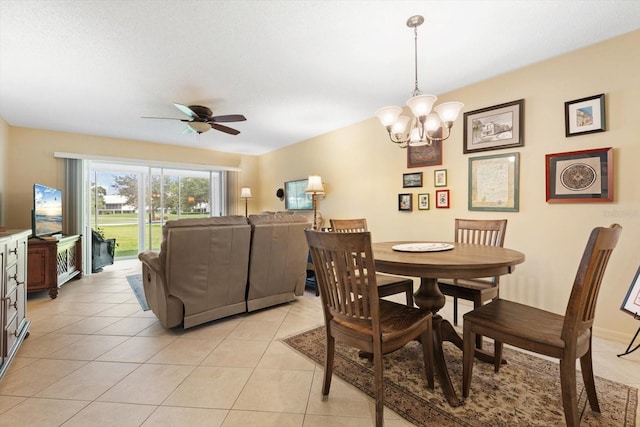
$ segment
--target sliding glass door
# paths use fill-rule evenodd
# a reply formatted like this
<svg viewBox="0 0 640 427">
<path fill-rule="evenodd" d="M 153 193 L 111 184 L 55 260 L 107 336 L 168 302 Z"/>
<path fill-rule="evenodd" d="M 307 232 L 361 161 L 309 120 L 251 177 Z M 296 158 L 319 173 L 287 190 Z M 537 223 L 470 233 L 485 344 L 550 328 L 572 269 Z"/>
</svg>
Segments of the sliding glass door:
<svg viewBox="0 0 640 427">
<path fill-rule="evenodd" d="M 91 228 L 106 238 L 115 238 L 117 243 L 116 258 L 129 258 L 134 257 L 143 250 L 159 250 L 162 237 L 162 226 L 167 220 L 225 215 L 223 192 L 224 171 L 204 171 L 107 163 L 91 162 L 90 172 L 91 206 L 90 222 Z"/>
</svg>

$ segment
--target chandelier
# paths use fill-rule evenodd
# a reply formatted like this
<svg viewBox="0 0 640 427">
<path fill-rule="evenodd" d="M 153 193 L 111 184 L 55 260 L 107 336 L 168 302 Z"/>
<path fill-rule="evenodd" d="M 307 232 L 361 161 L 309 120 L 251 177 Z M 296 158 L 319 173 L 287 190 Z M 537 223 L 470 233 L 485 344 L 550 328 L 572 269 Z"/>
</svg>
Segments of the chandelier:
<svg viewBox="0 0 640 427">
<path fill-rule="evenodd" d="M 445 141 L 450 135 L 450 130 L 464 105 L 459 102 L 446 102 L 433 107 L 438 98 L 434 95 L 423 94 L 418 85 L 417 48 L 417 27 L 424 23 L 424 18 L 418 14 L 407 19 L 406 25 L 414 30 L 415 85 L 411 98 L 406 102 L 414 116 L 413 120 L 409 116 L 401 115 L 403 108 L 395 106 L 382 107 L 375 113 L 388 133 L 391 141 L 401 147 L 430 145 L 435 141 Z M 407 132 L 407 126 L 411 120 L 412 124 Z M 431 112 L 432 108 L 436 112 Z"/>
</svg>

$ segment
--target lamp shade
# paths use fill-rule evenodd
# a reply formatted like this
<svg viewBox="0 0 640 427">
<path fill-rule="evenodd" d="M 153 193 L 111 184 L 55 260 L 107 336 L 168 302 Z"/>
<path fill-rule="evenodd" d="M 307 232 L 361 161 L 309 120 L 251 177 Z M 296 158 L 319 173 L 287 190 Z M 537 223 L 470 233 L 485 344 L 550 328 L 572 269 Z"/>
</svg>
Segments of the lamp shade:
<svg viewBox="0 0 640 427">
<path fill-rule="evenodd" d="M 408 116 L 403 115 L 399 116 L 396 122 L 392 125 L 392 129 L 391 132 L 395 134 L 401 134 L 405 132 L 408 124 L 410 120 L 409 116 Z"/>
<path fill-rule="evenodd" d="M 308 185 L 306 189 L 305 190 L 306 193 L 320 193 L 324 192 L 321 176 L 317 175 L 310 175 L 308 179 Z"/>
<path fill-rule="evenodd" d="M 387 106 L 389 107 L 384 107 L 376 111 L 376 115 L 384 127 L 391 126 L 396 122 L 402 111 L 401 107 L 393 106 Z"/>
<path fill-rule="evenodd" d="M 241 190 L 240 197 L 243 198 L 252 198 L 252 195 L 250 187 L 242 187 Z"/>
<path fill-rule="evenodd" d="M 434 109 L 438 114 L 443 122 L 452 122 L 456 120 L 464 104 L 459 102 L 447 102 L 439 105 L 434 108 Z"/>
<path fill-rule="evenodd" d="M 425 125 L 425 130 L 433 132 L 439 129 L 441 125 L 441 117 L 436 113 L 431 113 L 426 116 Z"/>
<path fill-rule="evenodd" d="M 415 117 L 425 116 L 430 113 L 434 103 L 437 101 L 437 97 L 433 95 L 424 94 L 426 95 L 421 95 L 415 96 L 409 99 L 407 103 Z"/>
</svg>

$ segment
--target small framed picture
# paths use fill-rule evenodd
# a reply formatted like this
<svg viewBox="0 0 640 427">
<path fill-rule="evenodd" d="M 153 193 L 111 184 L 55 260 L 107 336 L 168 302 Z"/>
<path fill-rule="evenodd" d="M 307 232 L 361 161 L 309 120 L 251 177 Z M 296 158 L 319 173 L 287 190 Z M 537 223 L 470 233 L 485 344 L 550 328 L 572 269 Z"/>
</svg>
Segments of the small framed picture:
<svg viewBox="0 0 640 427">
<path fill-rule="evenodd" d="M 423 185 L 422 180 L 423 176 L 423 172 L 417 172 L 415 173 L 407 173 L 403 174 L 403 188 L 422 187 Z"/>
<path fill-rule="evenodd" d="M 436 193 L 436 208 L 448 208 L 450 207 L 449 202 L 449 190 L 436 190 L 435 195 Z"/>
<path fill-rule="evenodd" d="M 407 149 L 407 167 L 411 168 L 432 166 L 443 165 L 443 156 L 442 141 L 435 140 L 431 145 L 412 146 L 410 145 Z M 441 137 L 441 131 L 436 131 L 435 137 Z"/>
<path fill-rule="evenodd" d="M 429 210 L 430 208 L 430 203 L 429 196 L 428 192 L 423 194 L 418 194 L 418 209 L 421 210 Z"/>
<path fill-rule="evenodd" d="M 435 170 L 434 173 L 434 186 L 437 187 L 445 187 L 447 184 L 447 171 L 446 169 L 442 169 L 440 170 Z"/>
<path fill-rule="evenodd" d="M 565 102 L 565 133 L 567 137 L 597 132 L 602 132 L 606 130 L 605 119 L 605 94 L 597 95 L 572 101 Z"/>
<path fill-rule="evenodd" d="M 403 193 L 398 195 L 398 210 L 401 211 L 412 211 L 412 193 Z"/>
<path fill-rule="evenodd" d="M 614 202 L 613 163 L 613 147 L 605 148 L 550 154 L 545 155 L 546 183 L 546 202 L 551 203 L 581 203 Z"/>
</svg>

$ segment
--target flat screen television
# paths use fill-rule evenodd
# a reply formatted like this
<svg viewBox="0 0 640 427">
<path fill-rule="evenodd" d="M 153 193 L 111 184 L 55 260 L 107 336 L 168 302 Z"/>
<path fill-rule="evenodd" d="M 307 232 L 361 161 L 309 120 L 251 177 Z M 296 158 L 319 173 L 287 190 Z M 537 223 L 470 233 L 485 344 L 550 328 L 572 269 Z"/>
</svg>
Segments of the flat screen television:
<svg viewBox="0 0 640 427">
<path fill-rule="evenodd" d="M 285 182 L 285 208 L 288 210 L 309 210 L 313 209 L 313 202 L 312 195 L 304 192 L 308 184 L 308 179 L 302 179 L 293 181 Z"/>
<path fill-rule="evenodd" d="M 55 234 L 62 233 L 62 191 L 54 188 L 39 184 L 34 184 L 33 193 L 33 199 L 34 203 L 33 212 L 33 236 L 38 237 L 47 236 Z"/>
</svg>

